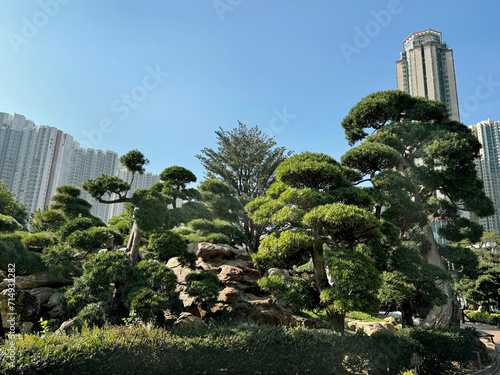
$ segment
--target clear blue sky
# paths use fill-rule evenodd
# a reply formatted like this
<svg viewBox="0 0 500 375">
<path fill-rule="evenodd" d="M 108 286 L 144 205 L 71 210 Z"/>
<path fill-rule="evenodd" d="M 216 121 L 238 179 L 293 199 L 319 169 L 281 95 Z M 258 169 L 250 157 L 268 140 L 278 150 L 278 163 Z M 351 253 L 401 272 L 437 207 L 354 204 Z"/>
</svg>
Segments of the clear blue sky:
<svg viewBox="0 0 500 375">
<path fill-rule="evenodd" d="M 500 4 L 494 1 L 366 0 L 337 1 L 259 0 L 1 0 L 0 5 L 0 111 L 23 114 L 37 124 L 54 126 L 71 135 L 84 146 L 115 151 L 121 155 L 132 149 L 140 149 L 151 162 L 147 170 L 157 174 L 172 164 L 190 168 L 202 180 L 204 171 L 195 155 L 204 147 L 215 147 L 215 129 L 231 130 L 241 121 L 249 126 L 257 125 L 269 135 L 273 135 L 278 144 L 296 152 L 309 151 L 326 153 L 337 159 L 349 148 L 340 123 L 351 107 L 371 92 L 396 88 L 395 61 L 399 59 L 403 39 L 413 32 L 431 28 L 442 32 L 444 41 L 453 49 L 462 122 L 469 125 L 488 118 L 500 121 L 500 30 L 498 23 Z M 359 29 L 368 34 L 364 39 L 359 36 Z"/>
</svg>

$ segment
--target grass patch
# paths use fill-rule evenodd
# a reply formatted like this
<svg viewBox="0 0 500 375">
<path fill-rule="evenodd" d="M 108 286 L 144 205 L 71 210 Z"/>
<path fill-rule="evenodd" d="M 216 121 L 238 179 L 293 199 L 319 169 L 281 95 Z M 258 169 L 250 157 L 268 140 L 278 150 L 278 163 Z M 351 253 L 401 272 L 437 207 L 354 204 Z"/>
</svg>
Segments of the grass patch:
<svg viewBox="0 0 500 375">
<path fill-rule="evenodd" d="M 346 314 L 346 318 L 348 319 L 355 320 L 359 320 L 367 322 L 382 322 L 385 320 L 375 316 L 367 313 L 355 311 L 354 312 L 350 312 Z"/>
</svg>

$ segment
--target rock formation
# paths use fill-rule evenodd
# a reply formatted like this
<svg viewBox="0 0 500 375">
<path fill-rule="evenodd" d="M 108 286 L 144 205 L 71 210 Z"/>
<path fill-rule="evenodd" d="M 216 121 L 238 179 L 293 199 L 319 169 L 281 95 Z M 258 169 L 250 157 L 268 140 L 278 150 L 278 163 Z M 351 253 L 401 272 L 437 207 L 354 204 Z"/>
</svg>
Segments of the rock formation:
<svg viewBox="0 0 500 375">
<path fill-rule="evenodd" d="M 171 258 L 166 265 L 173 270 L 178 277 L 180 296 L 186 310 L 195 316 L 206 318 L 227 318 L 272 325 L 289 324 L 293 321 L 292 316 L 292 311 L 274 300 L 258 286 L 257 281 L 261 276 L 260 272 L 255 268 L 250 254 L 243 250 L 233 248 L 223 245 L 217 245 L 209 243 L 191 243 L 188 247 L 188 251 L 197 255 L 196 268 L 192 269 L 180 262 L 178 258 Z M 189 296 L 185 291 L 186 287 L 182 285 L 185 281 L 186 276 L 191 273 L 198 273 L 202 271 L 214 272 L 218 277 L 221 283 L 217 303 L 208 312 L 204 310 L 195 302 L 195 298 Z"/>
</svg>

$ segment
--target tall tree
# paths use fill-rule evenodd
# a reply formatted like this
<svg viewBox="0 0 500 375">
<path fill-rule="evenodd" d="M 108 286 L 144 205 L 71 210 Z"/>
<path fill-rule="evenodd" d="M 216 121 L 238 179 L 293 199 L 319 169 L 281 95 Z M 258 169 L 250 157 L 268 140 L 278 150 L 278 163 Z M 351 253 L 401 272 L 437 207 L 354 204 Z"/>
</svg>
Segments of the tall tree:
<svg viewBox="0 0 500 375">
<path fill-rule="evenodd" d="M 167 203 L 165 198 L 159 191 L 152 189 L 146 190 L 140 189 L 135 192 L 133 196 L 129 197 L 127 196 L 136 175 L 145 173 L 145 167 L 149 162 L 139 150 L 133 150 L 128 153 L 120 157 L 120 161 L 132 175 L 131 181 L 127 182 L 115 176 L 110 176 L 102 175 L 96 179 L 90 180 L 82 185 L 85 190 L 95 199 L 102 203 L 109 204 L 130 202 L 134 204 L 134 221 L 127 248 L 130 254 L 131 265 L 134 266 L 138 263 L 140 245 L 143 232 L 139 229 L 149 230 L 166 220 Z"/>
<path fill-rule="evenodd" d="M 283 161 L 293 153 L 282 147 L 276 147 L 276 142 L 262 133 L 257 126 L 250 128 L 240 122 L 238 126 L 231 131 L 226 131 L 221 128 L 216 132 L 218 149 L 205 148 L 196 156 L 205 168 L 207 178 L 219 178 L 229 186 L 243 206 L 255 198 L 264 196 L 266 191 L 275 180 L 275 169 Z M 240 218 L 240 230 L 245 234 L 247 247 L 253 252 L 257 251 L 261 229 L 256 226 L 251 218 L 242 211 Z"/>
<path fill-rule="evenodd" d="M 371 199 L 353 186 L 345 177 L 350 172 L 331 157 L 323 154 L 305 153 L 293 156 L 280 164 L 276 171 L 277 182 L 268 190 L 265 197 L 257 198 L 245 207 L 257 223 L 268 228 L 272 233 L 263 240 L 258 252 L 252 256 L 258 267 L 262 269 L 277 267 L 292 270 L 294 266 L 300 266 L 312 259 L 312 278 L 301 278 L 305 275 L 287 276 L 271 276 L 261 279 L 260 285 L 275 297 L 286 301 L 297 309 L 306 307 L 318 310 L 325 309 L 336 331 L 343 332 L 345 313 L 354 310 L 372 311 L 378 309 L 377 290 L 380 285 L 380 276 L 371 259 L 357 249 L 358 245 L 378 239 L 381 222 L 372 214 L 361 207 L 371 204 Z"/>
<path fill-rule="evenodd" d="M 351 146 L 362 140 L 360 145 L 350 150 L 342 159 L 343 165 L 358 170 L 364 177 L 358 183 L 369 181 L 372 185 L 377 206 L 376 214 L 394 224 L 399 230 L 400 240 L 413 240 L 417 232 L 424 233 L 416 240 L 427 245 L 422 247 L 424 257 L 429 263 L 445 268 L 430 226 L 427 217 L 432 216 L 449 223 L 441 235 L 462 239 L 477 235 L 477 225 L 459 216 L 459 210 L 471 211 L 479 217 L 492 215 L 494 206 L 482 190 L 482 182 L 477 177 L 474 160 L 479 154 L 480 144 L 465 125 L 449 119 L 445 105 L 439 102 L 413 96 L 398 90 L 371 93 L 353 107 L 341 123 Z M 449 297 L 446 305 L 433 309 L 426 320 L 425 324 L 447 326 L 451 324 L 453 305 L 452 292 L 449 283 L 443 283 L 443 289 Z"/>
</svg>

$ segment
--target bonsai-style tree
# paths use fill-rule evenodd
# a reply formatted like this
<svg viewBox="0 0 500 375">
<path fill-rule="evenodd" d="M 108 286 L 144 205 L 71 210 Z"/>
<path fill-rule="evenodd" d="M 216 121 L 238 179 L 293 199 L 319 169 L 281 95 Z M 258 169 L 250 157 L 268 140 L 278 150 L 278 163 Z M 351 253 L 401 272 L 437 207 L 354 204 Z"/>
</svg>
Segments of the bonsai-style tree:
<svg viewBox="0 0 500 375">
<path fill-rule="evenodd" d="M 373 311 L 378 308 L 377 291 L 380 284 L 380 276 L 371 259 L 357 249 L 360 244 L 369 243 L 379 238 L 381 223 L 374 215 L 363 208 L 371 203 L 371 199 L 359 189 L 355 188 L 345 177 L 351 173 L 328 155 L 307 153 L 292 156 L 276 168 L 276 182 L 267 192 L 265 197 L 258 198 L 245 206 L 253 220 L 258 224 L 269 228 L 271 234 L 261 242 L 258 252 L 252 256 L 258 267 L 264 270 L 274 267 L 288 269 L 293 273 L 294 268 L 312 260 L 312 277 L 277 275 L 265 276 L 260 282 L 261 286 L 272 293 L 275 298 L 283 299 L 297 309 L 306 308 L 326 311 L 336 331 L 343 332 L 345 313 L 351 310 Z"/>
<path fill-rule="evenodd" d="M 420 242 L 422 255 L 431 264 L 445 268 L 428 219 L 435 218 L 448 223 L 440 234 L 455 241 L 480 236 L 481 231 L 478 225 L 460 216 L 459 211 L 469 211 L 480 217 L 492 215 L 494 206 L 482 190 L 482 183 L 477 176 L 473 160 L 478 156 L 480 144 L 465 125 L 449 119 L 445 105 L 439 102 L 412 96 L 399 90 L 371 93 L 353 107 L 342 122 L 350 146 L 362 142 L 342 156 L 342 164 L 357 171 L 363 176 L 356 183 L 371 183 L 377 216 L 392 223 L 399 231 L 399 240 Z M 450 326 L 452 318 L 452 305 L 454 298 L 448 298 L 448 302 L 439 308 L 434 308 L 425 321 L 426 325 Z M 449 283 L 442 283 L 442 288 L 448 296 L 453 297 Z"/>
</svg>

